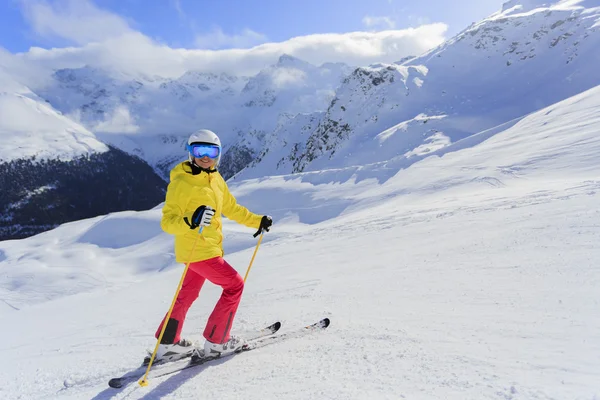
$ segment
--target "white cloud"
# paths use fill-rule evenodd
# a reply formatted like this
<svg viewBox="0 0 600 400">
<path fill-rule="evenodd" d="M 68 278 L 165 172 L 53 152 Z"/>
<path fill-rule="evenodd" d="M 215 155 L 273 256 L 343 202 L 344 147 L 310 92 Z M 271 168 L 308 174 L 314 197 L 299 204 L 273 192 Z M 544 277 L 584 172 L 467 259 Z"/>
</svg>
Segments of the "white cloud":
<svg viewBox="0 0 600 400">
<path fill-rule="evenodd" d="M 127 74 L 145 74 L 151 76 L 177 77 L 189 70 L 225 72 L 235 74 L 254 74 L 266 66 L 275 63 L 281 54 L 288 54 L 317 65 L 327 62 L 343 62 L 355 66 L 366 65 L 378 62 L 394 62 L 408 55 L 418 55 L 442 43 L 445 39 L 444 35 L 447 29 L 446 24 L 431 24 L 414 28 L 376 32 L 357 32 L 342 34 L 319 34 L 296 37 L 283 42 L 267 43 L 248 49 L 202 50 L 175 49 L 155 42 L 140 33 L 130 33 L 98 43 L 92 43 L 79 47 L 52 49 L 32 48 L 29 52 L 16 55 L 19 61 L 30 63 L 49 69 L 81 67 L 87 65 Z"/>
<path fill-rule="evenodd" d="M 224 33 L 221 28 L 216 28 L 210 33 L 196 36 L 195 45 L 200 49 L 214 49 L 212 50 L 227 48 L 249 48 L 267 42 L 267 36 L 249 29 L 245 29 L 239 34 L 229 35 Z"/>
<path fill-rule="evenodd" d="M 377 28 L 390 29 L 394 29 L 396 25 L 395 21 L 391 17 L 385 16 L 381 16 L 379 17 L 366 15 L 368 16 L 363 17 L 362 22 L 367 28 Z"/>
<path fill-rule="evenodd" d="M 30 24 L 35 33 L 45 38 L 61 38 L 76 44 L 83 45 L 92 42 L 98 42 L 132 32 L 127 22 L 120 16 L 100 9 L 88 0 L 58 0 L 51 2 L 44 0 L 21 0 L 24 16 Z"/>
<path fill-rule="evenodd" d="M 101 122 L 92 127 L 93 132 L 106 133 L 134 133 L 139 130 L 139 126 L 137 126 L 128 109 L 124 106 L 119 106 L 114 111 L 112 115 L 108 116 Z"/>
<path fill-rule="evenodd" d="M 0 87 L 5 90 L 7 85 L 8 77 L 13 81 L 22 85 L 28 85 L 34 87 L 41 86 L 47 81 L 48 70 L 44 67 L 31 62 L 23 57 L 16 56 L 4 49 L 0 47 L 0 79 Z"/>
<path fill-rule="evenodd" d="M 26 65 L 39 73 L 28 73 L 26 78 L 36 74 L 36 79 L 47 76 L 55 69 L 88 66 L 114 71 L 115 76 L 143 74 L 149 76 L 177 77 L 190 70 L 224 72 L 240 75 L 254 74 L 277 61 L 282 54 L 289 54 L 316 65 L 328 62 L 342 62 L 355 66 L 366 65 L 379 62 L 394 62 L 408 55 L 418 55 L 442 43 L 448 26 L 440 23 L 424 25 L 414 28 L 376 32 L 354 32 L 339 34 L 317 34 L 295 37 L 282 42 L 263 43 L 250 48 L 253 44 L 264 42 L 264 35 L 248 30 L 238 35 L 227 35 L 218 29 L 207 35 L 198 37 L 198 44 L 214 49 L 196 49 L 174 48 L 159 43 L 145 35 L 130 28 L 124 19 L 94 6 L 89 0 L 63 0 L 51 3 L 43 0 L 22 0 L 34 30 L 74 41 L 78 46 L 47 49 L 35 47 L 24 53 L 14 54 L 0 52 L 0 66 L 15 73 Z M 39 83 L 26 81 L 35 88 Z M 228 49 L 214 50 L 221 47 L 233 47 Z"/>
<path fill-rule="evenodd" d="M 272 75 L 272 81 L 276 86 L 280 88 L 297 86 L 301 86 L 305 82 L 306 78 L 306 73 L 296 68 L 277 68 Z"/>
</svg>

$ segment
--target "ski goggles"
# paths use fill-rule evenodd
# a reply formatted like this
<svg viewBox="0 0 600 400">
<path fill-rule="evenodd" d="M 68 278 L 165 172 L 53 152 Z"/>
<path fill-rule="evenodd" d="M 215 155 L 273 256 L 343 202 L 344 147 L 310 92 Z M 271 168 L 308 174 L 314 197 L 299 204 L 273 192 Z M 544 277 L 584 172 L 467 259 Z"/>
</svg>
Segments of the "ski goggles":
<svg viewBox="0 0 600 400">
<path fill-rule="evenodd" d="M 192 145 L 187 145 L 187 149 L 191 155 L 195 158 L 202 158 L 206 156 L 212 159 L 218 158 L 220 154 L 220 147 L 216 145 L 208 144 L 190 144 Z"/>
</svg>

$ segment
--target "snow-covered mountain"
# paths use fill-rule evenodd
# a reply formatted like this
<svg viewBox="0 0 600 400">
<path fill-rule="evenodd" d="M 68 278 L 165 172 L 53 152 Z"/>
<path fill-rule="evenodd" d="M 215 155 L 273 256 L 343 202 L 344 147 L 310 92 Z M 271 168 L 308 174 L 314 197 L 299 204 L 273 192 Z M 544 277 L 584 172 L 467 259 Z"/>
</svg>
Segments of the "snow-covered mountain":
<svg viewBox="0 0 600 400">
<path fill-rule="evenodd" d="M 108 147 L 96 138 L 93 133 L 63 115 L 25 86 L 20 84 L 0 69 L 0 140 L 2 144 L 0 151 L 0 162 L 6 162 L 21 158 L 55 158 L 63 160 L 70 160 L 78 156 L 94 153 L 102 153 L 108 151 Z"/>
<path fill-rule="evenodd" d="M 100 69 L 88 67 L 75 69 L 62 69 L 55 72 L 52 79 L 44 86 L 35 90 L 65 114 L 69 115 L 94 131 L 101 133 L 130 134 L 140 132 L 144 135 L 165 134 L 189 130 L 190 126 L 198 119 L 209 118 L 210 122 L 218 119 L 219 110 L 209 109 L 211 105 L 220 105 L 225 108 L 231 97 L 240 92 L 245 82 L 245 78 L 239 78 L 223 74 L 218 75 L 214 74 L 189 71 L 177 79 L 141 76 L 133 78 L 125 75 L 114 76 L 114 72 L 109 73 Z"/>
<path fill-rule="evenodd" d="M 231 176 L 252 161 L 264 144 L 264 137 L 278 126 L 280 118 L 287 119 L 300 112 L 311 112 L 326 107 L 349 67 L 339 64 L 328 64 L 317 67 L 288 56 L 282 56 L 279 62 L 251 78 L 189 71 L 176 80 L 152 77 L 115 76 L 91 67 L 58 70 L 44 87 L 35 87 L 35 93 L 6 73 L 2 75 L 0 99 L 0 184 L 3 215 L 0 240 L 23 237 L 51 228 L 68 221 L 125 209 L 141 209 L 152 207 L 163 200 L 169 170 L 184 157 L 184 143 L 189 133 L 200 126 L 209 127 L 219 132 L 225 145 L 226 152 L 221 164 L 223 176 Z"/>
<path fill-rule="evenodd" d="M 316 66 L 286 55 L 253 77 L 240 77 L 219 73 L 189 71 L 176 79 L 148 76 L 117 75 L 92 67 L 58 70 L 44 86 L 35 86 L 31 94 L 21 100 L 46 105 L 67 125 L 80 127 L 73 131 L 101 146 L 108 145 L 148 164 L 166 181 L 170 168 L 185 156 L 184 142 L 190 132 L 200 127 L 213 128 L 221 137 L 224 147 L 220 168 L 226 178 L 237 175 L 236 179 L 382 163 L 396 159 L 395 164 L 404 164 L 484 130 L 499 127 L 548 105 L 600 84 L 600 7 L 599 0 L 567 0 L 551 3 L 536 1 L 510 1 L 497 13 L 469 27 L 444 44 L 418 57 L 410 57 L 388 65 L 380 64 L 357 68 L 332 63 Z M 31 159 L 25 147 L 10 144 L 7 148 L 14 159 Z M 44 183 L 29 189 L 34 192 L 52 183 Z"/>
<path fill-rule="evenodd" d="M 139 210 L 154 206 L 164 199 L 164 183 L 149 166 L 139 159 L 113 147 L 109 147 L 88 130 L 60 113 L 25 86 L 20 84 L 0 70 L 0 188 L 0 240 L 26 237 L 54 227 L 65 222 L 126 209 Z M 124 193 L 122 187 L 128 187 L 137 193 Z"/>
<path fill-rule="evenodd" d="M 252 77 L 245 77 L 190 71 L 177 78 L 114 76 L 95 68 L 64 69 L 55 72 L 51 81 L 35 90 L 59 110 L 87 127 L 107 142 L 148 161 L 166 179 L 171 166 L 182 157 L 184 141 L 190 132 L 204 126 L 219 133 L 227 151 L 222 163 L 222 170 L 225 176 L 229 176 L 246 166 L 264 146 L 264 137 L 275 130 L 282 119 L 288 119 L 299 113 L 307 113 L 324 110 L 335 95 L 335 90 L 352 68 L 343 64 L 328 63 L 318 67 L 284 54 L 278 62 Z"/>
<path fill-rule="evenodd" d="M 266 138 L 267 146 L 251 167 L 247 168 L 239 177 L 256 177 L 271 173 L 286 173 L 379 162 L 398 156 L 409 157 L 430 152 L 473 134 L 521 116 L 600 84 L 600 1 L 561 1 L 553 3 L 534 1 L 505 3 L 501 11 L 468 28 L 442 45 L 419 57 L 410 59 L 401 64 L 379 65 L 357 69 L 345 79 L 326 111 L 296 117 L 288 120 Z"/>
<path fill-rule="evenodd" d="M 275 223 L 258 250 L 233 327 L 233 333 L 242 335 L 280 319 L 285 333 L 327 315 L 333 322 L 326 332 L 286 341 L 165 377 L 150 377 L 149 386 L 141 388 L 135 383 L 118 391 L 107 387 L 108 380 L 137 367 L 148 349 L 153 349 L 155 328 L 169 307 L 184 267 L 174 262 L 172 237 L 159 230 L 160 208 L 141 212 L 124 212 L 71 223 L 22 241 L 0 242 L 0 312 L 2 361 L 0 375 L 2 398 L 13 399 L 179 399 L 203 397 L 225 399 L 510 399 L 596 399 L 600 394 L 600 313 L 599 229 L 600 221 L 600 85 L 493 131 L 481 132 L 447 146 L 409 166 L 392 163 L 315 171 L 234 182 L 230 186 L 239 201 L 257 212 L 273 214 Z M 256 244 L 252 230 L 224 219 L 226 259 L 244 275 Z M 200 341 L 206 320 L 222 290 L 207 282 L 188 314 L 182 335 Z"/>
<path fill-rule="evenodd" d="M 221 170 L 225 177 L 230 177 L 253 161 L 267 145 L 265 138 L 296 115 L 324 110 L 335 96 L 335 91 L 340 85 L 342 80 L 354 69 L 344 64 L 338 63 L 328 63 L 317 67 L 291 56 L 283 55 L 276 64 L 265 69 L 249 80 L 240 95 L 240 104 L 232 110 L 232 131 L 238 134 L 226 147 Z"/>
<path fill-rule="evenodd" d="M 469 27 L 442 45 L 420 56 L 406 58 L 394 64 L 355 68 L 340 64 L 327 64 L 317 67 L 286 54 L 252 78 L 190 71 L 178 78 L 114 76 L 94 68 L 58 70 L 49 84 L 35 90 L 56 108 L 86 126 L 104 141 L 146 160 L 166 179 L 173 164 L 181 159 L 184 141 L 189 132 L 203 125 L 219 133 L 225 146 L 221 169 L 226 178 L 246 168 L 240 177 L 257 177 L 274 172 L 279 174 L 385 161 L 396 156 L 409 157 L 430 152 L 485 129 L 489 129 L 600 84 L 600 34 L 598 0 L 549 2 L 537 1 L 508 1 L 497 13 Z"/>
</svg>

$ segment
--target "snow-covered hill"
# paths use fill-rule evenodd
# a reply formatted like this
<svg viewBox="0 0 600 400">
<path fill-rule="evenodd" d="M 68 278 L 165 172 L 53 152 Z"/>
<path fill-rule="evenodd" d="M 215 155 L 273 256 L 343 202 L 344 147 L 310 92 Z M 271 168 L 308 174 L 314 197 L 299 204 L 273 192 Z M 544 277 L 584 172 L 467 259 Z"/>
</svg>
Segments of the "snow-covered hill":
<svg viewBox="0 0 600 400">
<path fill-rule="evenodd" d="M 165 183 L 146 163 L 116 148 L 108 146 L 87 129 L 63 115 L 25 86 L 20 84 L 0 69 L 0 240 L 22 238 L 47 230 L 69 221 L 126 209 L 140 210 L 155 206 L 164 199 Z M 123 186 L 135 191 L 134 195 L 122 191 Z"/>
<path fill-rule="evenodd" d="M 254 164 L 240 175 L 245 178 L 262 176 L 273 171 L 286 173 L 365 164 L 387 160 L 395 156 L 409 157 L 430 152 L 478 132 L 517 118 L 600 84 L 600 1 L 531 2 L 509 2 L 504 5 L 503 10 L 468 28 L 442 45 L 419 57 L 410 59 L 402 64 L 380 65 L 356 69 L 344 82 L 326 111 L 290 119 L 266 139 L 268 145 Z"/>
<path fill-rule="evenodd" d="M 78 156 L 104 152 L 108 151 L 108 147 L 100 141 L 88 130 L 57 112 L 50 104 L 44 101 L 26 87 L 20 84 L 0 69 L 0 141 L 2 145 L 0 149 L 0 162 L 7 162 L 20 158 L 26 159 L 35 157 L 39 159 L 55 158 L 63 160 L 70 160 Z"/>
<path fill-rule="evenodd" d="M 405 157 L 368 166 L 324 170 L 241 181 L 230 186 L 240 202 L 259 212 L 270 212 L 277 221 L 258 252 L 234 326 L 235 333 L 244 333 L 280 318 L 286 331 L 327 314 L 333 323 L 323 334 L 289 341 L 166 378 L 151 379 L 149 387 L 130 386 L 121 391 L 106 388 L 107 379 L 135 367 L 152 343 L 156 325 L 169 306 L 183 267 L 174 263 L 170 250 L 173 239 L 159 230 L 160 209 L 136 213 L 121 213 L 73 223 L 25 240 L 0 243 L 0 325 L 0 340 L 3 357 L 0 372 L 2 398 L 28 399 L 195 398 L 200 392 L 208 398 L 243 399 L 284 398 L 377 399 L 593 399 L 600 396 L 600 343 L 599 286 L 600 192 L 600 86 L 494 130 L 481 132 L 409 163 Z M 251 230 L 228 222 L 225 227 L 228 260 L 244 274 L 255 244 Z M 206 318 L 220 293 L 217 287 L 207 284 L 190 312 L 183 333 L 198 340 Z"/>
</svg>

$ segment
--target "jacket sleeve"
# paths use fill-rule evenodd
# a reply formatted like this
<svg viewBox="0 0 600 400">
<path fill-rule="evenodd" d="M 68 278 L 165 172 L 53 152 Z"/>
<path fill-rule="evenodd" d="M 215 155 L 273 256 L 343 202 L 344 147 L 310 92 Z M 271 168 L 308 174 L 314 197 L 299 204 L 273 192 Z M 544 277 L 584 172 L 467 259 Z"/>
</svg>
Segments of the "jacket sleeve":
<svg viewBox="0 0 600 400">
<path fill-rule="evenodd" d="M 258 229 L 263 215 L 258 215 L 251 212 L 246 208 L 238 204 L 234 196 L 230 192 L 226 183 L 224 181 L 223 215 L 228 218 L 248 227 Z"/>
<path fill-rule="evenodd" d="M 166 199 L 162 211 L 161 227 L 164 232 L 174 235 L 179 235 L 184 234 L 190 230 L 188 225 L 183 221 L 185 205 L 182 201 L 181 190 L 182 190 L 181 183 L 174 181 L 167 186 Z"/>
</svg>

